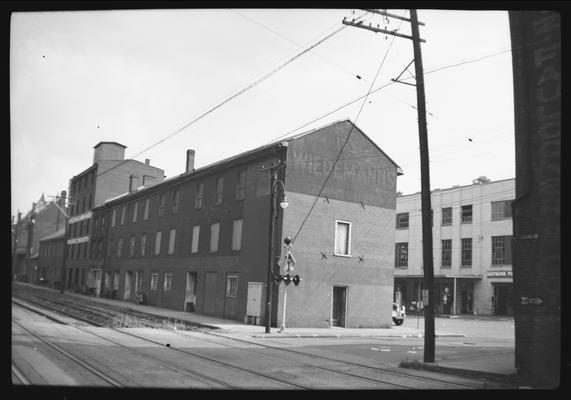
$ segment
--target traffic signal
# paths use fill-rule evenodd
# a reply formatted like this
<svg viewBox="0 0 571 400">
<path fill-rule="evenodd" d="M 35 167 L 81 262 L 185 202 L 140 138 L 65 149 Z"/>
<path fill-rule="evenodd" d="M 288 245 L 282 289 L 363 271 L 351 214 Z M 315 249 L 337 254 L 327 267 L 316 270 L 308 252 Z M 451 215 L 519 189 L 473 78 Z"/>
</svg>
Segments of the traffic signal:
<svg viewBox="0 0 571 400">
<path fill-rule="evenodd" d="M 295 286 L 298 286 L 300 282 L 301 279 L 300 279 L 299 275 L 294 275 L 296 276 L 293 276 L 292 280 Z"/>
<path fill-rule="evenodd" d="M 285 275 L 283 275 L 282 278 L 285 285 L 289 285 L 291 282 L 291 278 L 289 274 Z"/>
<path fill-rule="evenodd" d="M 274 275 L 274 282 L 277 286 L 278 285 L 281 283 L 282 279 L 282 275 L 278 274 L 276 275 Z"/>
</svg>

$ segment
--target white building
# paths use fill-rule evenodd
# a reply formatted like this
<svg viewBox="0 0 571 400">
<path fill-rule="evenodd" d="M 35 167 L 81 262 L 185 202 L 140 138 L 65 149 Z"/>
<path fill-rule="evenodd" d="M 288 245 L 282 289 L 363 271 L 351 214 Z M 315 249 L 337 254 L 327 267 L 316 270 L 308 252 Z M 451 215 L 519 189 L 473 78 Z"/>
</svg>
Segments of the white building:
<svg viewBox="0 0 571 400">
<path fill-rule="evenodd" d="M 492 182 L 481 176 L 470 185 L 432 190 L 431 203 L 433 215 L 433 242 L 435 306 L 435 314 L 457 314 L 514 315 L 511 301 L 513 288 L 511 252 L 512 224 L 511 202 L 515 197 L 515 178 Z M 421 199 L 421 193 L 397 197 L 395 252 L 395 301 L 405 305 L 411 311 L 416 309 L 421 296 L 423 273 Z"/>
</svg>

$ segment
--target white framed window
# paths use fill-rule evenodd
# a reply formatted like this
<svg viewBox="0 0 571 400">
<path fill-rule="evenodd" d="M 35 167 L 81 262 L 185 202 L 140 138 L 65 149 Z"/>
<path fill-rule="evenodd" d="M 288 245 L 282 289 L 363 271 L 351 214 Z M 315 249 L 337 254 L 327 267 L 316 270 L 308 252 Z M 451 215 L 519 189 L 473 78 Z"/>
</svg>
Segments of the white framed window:
<svg viewBox="0 0 571 400">
<path fill-rule="evenodd" d="M 192 229 L 192 233 L 191 250 L 191 254 L 195 254 L 198 252 L 198 248 L 200 229 L 200 225 L 194 225 Z"/>
<path fill-rule="evenodd" d="M 409 225 L 409 213 L 407 212 L 405 213 L 400 213 L 396 215 L 396 229 L 408 229 Z"/>
<path fill-rule="evenodd" d="M 243 220 L 241 219 L 237 219 L 233 221 L 232 246 L 232 250 L 235 251 L 239 251 L 241 248 L 242 232 Z"/>
<path fill-rule="evenodd" d="M 116 211 L 118 210 L 114 209 L 112 210 L 111 221 L 111 227 L 115 227 L 116 223 Z"/>
<path fill-rule="evenodd" d="M 341 256 L 350 256 L 351 234 L 351 223 L 346 221 L 335 221 L 335 248 L 334 255 Z"/>
<path fill-rule="evenodd" d="M 158 283 L 159 273 L 153 273 L 155 272 L 151 273 L 151 280 L 150 284 L 151 286 L 151 290 L 156 291 L 158 288 Z"/>
<path fill-rule="evenodd" d="M 172 286 L 172 273 L 165 273 L 164 275 L 163 290 L 166 291 L 170 291 Z"/>
<path fill-rule="evenodd" d="M 398 268 L 408 268 L 408 242 L 398 242 L 400 243 L 395 243 L 395 267 Z"/>
<path fill-rule="evenodd" d="M 136 223 L 138 214 L 138 202 L 135 202 L 134 204 L 133 213 L 133 217 L 132 222 L 135 223 Z"/>
<path fill-rule="evenodd" d="M 227 275 L 226 292 L 226 297 L 236 298 L 237 297 L 238 287 L 238 279 L 239 279 L 238 275 Z"/>
<path fill-rule="evenodd" d="M 121 218 L 120 225 L 124 225 L 126 212 L 127 207 L 125 204 L 122 208 Z"/>
<path fill-rule="evenodd" d="M 145 199 L 144 208 L 144 212 L 143 219 L 146 220 L 148 219 L 149 212 L 150 200 L 151 199 L 147 198 Z"/>
<path fill-rule="evenodd" d="M 168 254 L 171 255 L 174 253 L 175 244 L 176 236 L 176 229 L 171 229 L 169 235 Z"/>
<path fill-rule="evenodd" d="M 211 224 L 210 241 L 210 246 L 209 250 L 210 252 L 214 252 L 218 251 L 219 233 L 220 227 L 220 223 L 218 222 L 216 223 Z"/>
<path fill-rule="evenodd" d="M 160 253 L 161 245 L 162 233 L 161 231 L 157 231 L 156 233 L 155 240 L 155 250 L 154 254 L 157 255 L 161 254 Z"/>
</svg>

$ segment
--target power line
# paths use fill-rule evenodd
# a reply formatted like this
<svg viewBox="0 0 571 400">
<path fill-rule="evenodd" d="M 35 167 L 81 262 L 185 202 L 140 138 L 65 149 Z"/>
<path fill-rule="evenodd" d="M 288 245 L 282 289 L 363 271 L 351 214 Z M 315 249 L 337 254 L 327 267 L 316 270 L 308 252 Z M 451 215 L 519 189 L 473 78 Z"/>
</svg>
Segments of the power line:
<svg viewBox="0 0 571 400">
<path fill-rule="evenodd" d="M 334 162 L 332 167 L 314 201 L 311 207 L 296 233 L 293 238 L 292 243 L 294 243 L 306 222 L 311 214 L 330 178 L 333 173 L 338 162 L 346 146 L 353 131 L 355 125 L 351 124 L 351 127 L 347 136 Z M 379 74 L 395 39 L 395 37 L 393 37 L 381 62 L 373 80 L 369 88 L 367 95 L 365 96 L 355 119 L 355 124 L 359 118 L 368 97 L 371 92 L 373 86 L 376 81 Z"/>
</svg>

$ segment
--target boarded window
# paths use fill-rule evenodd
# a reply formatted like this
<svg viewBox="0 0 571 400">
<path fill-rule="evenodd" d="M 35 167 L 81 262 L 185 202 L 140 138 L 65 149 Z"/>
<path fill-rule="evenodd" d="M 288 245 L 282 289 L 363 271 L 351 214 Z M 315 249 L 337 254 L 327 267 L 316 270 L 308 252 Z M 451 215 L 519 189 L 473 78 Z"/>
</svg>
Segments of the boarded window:
<svg viewBox="0 0 571 400">
<path fill-rule="evenodd" d="M 176 229 L 171 229 L 169 235 L 168 254 L 171 255 L 174 253 L 176 236 Z"/>
<path fill-rule="evenodd" d="M 200 227 L 199 225 L 195 225 L 192 229 L 191 251 L 192 255 L 198 252 L 198 245 L 199 241 Z"/>
<path fill-rule="evenodd" d="M 161 231 L 157 231 L 156 233 L 155 240 L 155 250 L 154 254 L 157 255 L 161 254 L 160 253 L 161 245 L 162 233 Z"/>
<path fill-rule="evenodd" d="M 218 251 L 219 234 L 220 224 L 219 222 L 211 224 L 210 246 L 209 250 L 210 252 L 214 252 Z"/>
<path fill-rule="evenodd" d="M 243 220 L 241 219 L 233 220 L 232 246 L 232 250 L 234 251 L 238 251 L 241 249 L 242 231 Z"/>
</svg>

